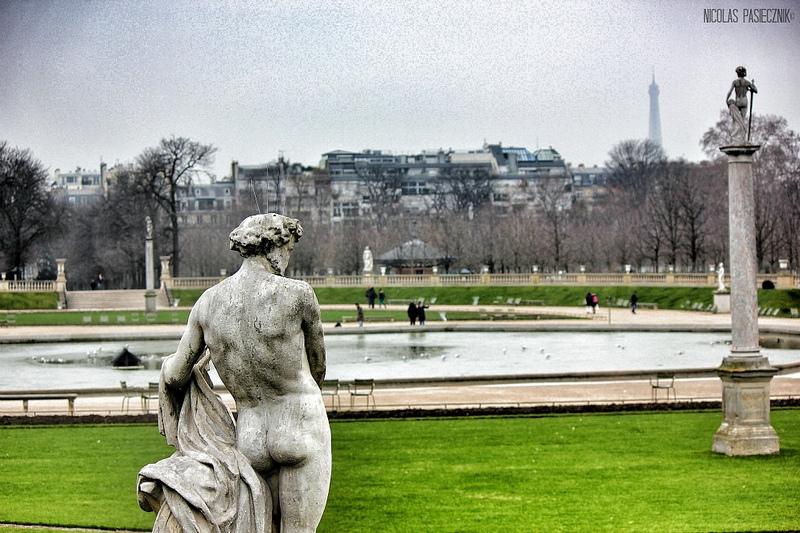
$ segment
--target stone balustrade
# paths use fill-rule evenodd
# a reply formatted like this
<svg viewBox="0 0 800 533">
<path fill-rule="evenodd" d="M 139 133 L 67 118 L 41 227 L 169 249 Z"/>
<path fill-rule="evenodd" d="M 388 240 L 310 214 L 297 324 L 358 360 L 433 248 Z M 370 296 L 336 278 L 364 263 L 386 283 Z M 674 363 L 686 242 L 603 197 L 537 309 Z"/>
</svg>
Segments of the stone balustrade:
<svg viewBox="0 0 800 533">
<path fill-rule="evenodd" d="M 478 285 L 495 286 L 566 285 L 610 286 L 615 285 L 648 286 L 681 286 L 716 287 L 716 277 L 702 273 L 552 273 L 537 272 L 533 273 L 473 274 L 431 274 L 419 275 L 407 274 L 329 276 L 297 276 L 314 287 L 321 287 L 412 286 L 474 286 Z M 59 281 L 23 280 L 1 280 L 0 292 L 61 292 Z M 162 276 L 161 284 L 169 289 L 204 289 L 212 286 L 222 280 L 224 276 L 198 277 L 180 277 Z M 772 281 L 777 288 L 795 288 L 800 286 L 800 277 L 791 273 L 758 274 L 757 281 L 759 288 L 766 279 Z M 726 285 L 730 288 L 730 277 L 726 276 Z"/>
</svg>

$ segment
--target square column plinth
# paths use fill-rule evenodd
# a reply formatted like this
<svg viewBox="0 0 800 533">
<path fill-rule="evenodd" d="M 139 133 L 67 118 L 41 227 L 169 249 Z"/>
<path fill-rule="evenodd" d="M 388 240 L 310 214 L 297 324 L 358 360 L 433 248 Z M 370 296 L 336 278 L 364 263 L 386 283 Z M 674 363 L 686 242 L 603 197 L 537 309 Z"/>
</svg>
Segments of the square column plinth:
<svg viewBox="0 0 800 533">
<path fill-rule="evenodd" d="M 730 292 L 726 292 L 716 291 L 713 296 L 713 301 L 716 313 L 723 314 L 731 314 L 731 297 Z"/>
<path fill-rule="evenodd" d="M 156 301 L 157 295 L 154 290 L 150 289 L 145 292 L 145 312 L 150 313 L 156 312 Z"/>
<path fill-rule="evenodd" d="M 713 439 L 712 451 L 731 456 L 767 455 L 779 453 L 779 438 L 770 423 L 770 382 L 778 370 L 770 366 L 767 357 L 739 357 L 731 356 L 724 359 L 722 365 L 717 372 L 722 381 L 722 403 L 724 419 Z"/>
</svg>

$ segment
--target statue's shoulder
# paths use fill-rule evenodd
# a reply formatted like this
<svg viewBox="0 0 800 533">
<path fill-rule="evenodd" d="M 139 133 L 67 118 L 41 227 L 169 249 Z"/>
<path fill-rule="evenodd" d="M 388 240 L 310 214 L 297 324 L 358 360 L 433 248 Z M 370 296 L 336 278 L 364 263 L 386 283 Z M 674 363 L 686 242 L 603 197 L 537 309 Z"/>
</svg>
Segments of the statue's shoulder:
<svg viewBox="0 0 800 533">
<path fill-rule="evenodd" d="M 299 280 L 291 278 L 283 278 L 285 281 L 287 286 L 296 291 L 305 293 L 309 292 L 313 292 L 313 290 L 309 284 L 303 280 Z"/>
<path fill-rule="evenodd" d="M 236 282 L 237 275 L 235 274 L 220 280 L 217 284 L 213 285 L 204 291 L 197 300 L 197 303 L 204 303 L 214 298 L 218 294 L 228 294 Z"/>
</svg>

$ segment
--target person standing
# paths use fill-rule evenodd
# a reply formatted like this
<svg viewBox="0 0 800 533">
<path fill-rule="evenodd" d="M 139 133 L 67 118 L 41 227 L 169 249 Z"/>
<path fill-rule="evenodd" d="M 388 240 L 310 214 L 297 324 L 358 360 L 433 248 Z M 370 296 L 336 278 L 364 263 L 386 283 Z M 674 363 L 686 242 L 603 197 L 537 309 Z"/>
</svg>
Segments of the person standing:
<svg viewBox="0 0 800 533">
<path fill-rule="evenodd" d="M 380 308 L 386 309 L 385 296 L 384 289 L 380 288 L 378 293 L 378 297 L 379 307 Z"/>
<path fill-rule="evenodd" d="M 426 305 L 421 301 L 417 304 L 417 317 L 419 321 L 419 326 L 424 326 L 426 318 L 425 308 L 430 307 Z"/>
<path fill-rule="evenodd" d="M 370 286 L 366 292 L 365 294 L 367 298 L 369 307 L 370 309 L 374 309 L 375 306 L 376 294 L 374 287 Z"/>
<path fill-rule="evenodd" d="M 356 303 L 355 305 L 356 307 L 356 311 L 357 315 L 356 317 L 358 325 L 358 327 L 363 327 L 364 321 L 364 313 L 363 308 L 359 305 L 361 304 Z"/>
<path fill-rule="evenodd" d="M 636 315 L 636 311 L 638 304 L 638 297 L 635 291 L 631 296 L 630 298 L 631 312 Z"/>
<path fill-rule="evenodd" d="M 590 315 L 592 308 L 592 294 L 591 292 L 587 292 L 585 297 L 586 313 Z"/>
<path fill-rule="evenodd" d="M 599 304 L 599 298 L 596 293 L 592 293 L 591 295 L 591 299 L 592 313 L 596 314 L 597 307 Z"/>
<path fill-rule="evenodd" d="M 416 324 L 417 316 L 417 308 L 415 303 L 411 302 L 408 307 L 407 312 L 408 317 L 410 322 L 410 325 L 413 326 Z"/>
</svg>

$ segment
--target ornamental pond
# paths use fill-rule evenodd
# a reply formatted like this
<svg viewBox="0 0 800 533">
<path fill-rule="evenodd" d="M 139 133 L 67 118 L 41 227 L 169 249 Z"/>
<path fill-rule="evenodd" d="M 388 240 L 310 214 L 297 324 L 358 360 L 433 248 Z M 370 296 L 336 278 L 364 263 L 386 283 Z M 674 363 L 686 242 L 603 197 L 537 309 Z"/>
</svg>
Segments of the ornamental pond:
<svg viewBox="0 0 800 533">
<path fill-rule="evenodd" d="M 419 332 L 330 335 L 326 337 L 328 364 L 327 378 L 346 380 L 357 378 L 394 379 L 437 378 L 637 370 L 678 370 L 716 367 L 729 352 L 730 335 L 725 333 L 651 332 Z M 132 386 L 143 386 L 157 380 L 162 359 L 176 350 L 178 339 L 153 341 L 75 342 L 0 345 L 0 390 L 82 389 L 118 387 L 122 379 Z M 124 370 L 113 367 L 110 361 L 125 347 L 142 358 L 143 369 Z M 800 361 L 800 349 L 765 349 L 761 350 L 775 365 Z M 217 384 L 220 380 L 212 373 Z"/>
</svg>

